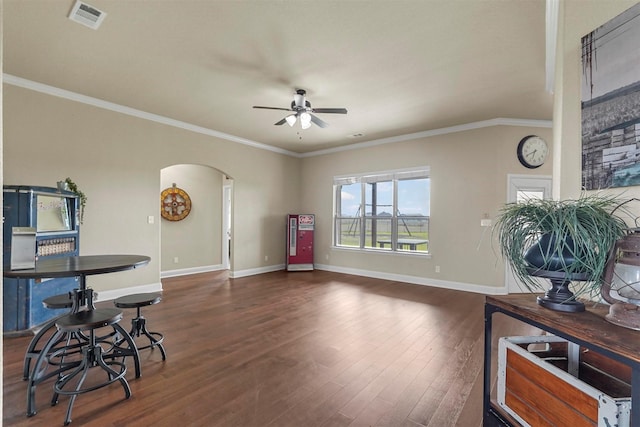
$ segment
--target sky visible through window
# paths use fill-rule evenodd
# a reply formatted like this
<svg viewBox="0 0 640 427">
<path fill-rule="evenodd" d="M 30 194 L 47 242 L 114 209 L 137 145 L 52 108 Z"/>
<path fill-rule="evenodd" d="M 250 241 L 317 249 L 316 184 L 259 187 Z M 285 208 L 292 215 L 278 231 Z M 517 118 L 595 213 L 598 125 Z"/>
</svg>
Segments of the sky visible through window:
<svg viewBox="0 0 640 427">
<path fill-rule="evenodd" d="M 398 180 L 398 210 L 400 215 L 430 216 L 430 180 L 427 178 L 421 179 Z M 362 187 L 360 183 L 341 186 L 341 216 L 345 217 L 360 216 L 359 210 L 362 197 L 361 189 Z M 377 194 L 378 214 L 384 212 L 391 213 L 392 199 L 392 185 L 391 181 L 377 182 Z M 366 186 L 369 192 L 367 195 L 367 204 L 371 202 L 371 186 Z M 367 213 L 371 214 L 371 206 L 367 205 Z"/>
</svg>

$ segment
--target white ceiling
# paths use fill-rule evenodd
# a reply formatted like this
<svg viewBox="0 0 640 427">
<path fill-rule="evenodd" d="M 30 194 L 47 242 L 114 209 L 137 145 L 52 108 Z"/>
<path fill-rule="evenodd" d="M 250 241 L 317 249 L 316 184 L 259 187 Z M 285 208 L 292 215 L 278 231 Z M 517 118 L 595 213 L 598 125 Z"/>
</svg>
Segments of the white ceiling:
<svg viewBox="0 0 640 427">
<path fill-rule="evenodd" d="M 4 74 L 18 77 L 296 153 L 303 153 L 497 118 L 550 120 L 552 116 L 552 95 L 545 91 L 545 0 L 319 0 L 313 1 L 291 0 L 87 0 L 90 5 L 108 14 L 99 30 L 90 29 L 66 18 L 76 0 L 3 0 Z M 331 127 L 301 130 L 299 126 L 273 126 L 288 112 L 253 109 L 253 104 L 289 108 L 295 88 L 304 88 L 313 107 L 347 107 L 348 115 L 318 114 Z"/>
</svg>

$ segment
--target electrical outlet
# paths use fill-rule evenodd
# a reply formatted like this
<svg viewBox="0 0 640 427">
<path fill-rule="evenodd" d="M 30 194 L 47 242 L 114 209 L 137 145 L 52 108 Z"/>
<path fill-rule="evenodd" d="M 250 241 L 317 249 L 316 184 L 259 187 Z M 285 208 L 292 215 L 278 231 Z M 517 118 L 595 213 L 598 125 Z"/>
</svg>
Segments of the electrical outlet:
<svg viewBox="0 0 640 427">
<path fill-rule="evenodd" d="M 492 224 L 492 220 L 490 219 L 481 219 L 481 226 L 484 227 L 490 227 Z"/>
<path fill-rule="evenodd" d="M 179 259 L 178 257 L 174 257 L 173 262 L 175 263 L 173 264 L 177 264 L 179 263 Z"/>
<path fill-rule="evenodd" d="M 148 224 L 154 224 L 154 216 L 148 216 Z"/>
<path fill-rule="evenodd" d="M 268 255 L 265 255 L 264 257 L 264 261 L 268 261 L 269 259 Z"/>
<path fill-rule="evenodd" d="M 435 266 L 435 271 L 436 273 L 440 273 L 440 266 L 438 265 Z"/>
</svg>

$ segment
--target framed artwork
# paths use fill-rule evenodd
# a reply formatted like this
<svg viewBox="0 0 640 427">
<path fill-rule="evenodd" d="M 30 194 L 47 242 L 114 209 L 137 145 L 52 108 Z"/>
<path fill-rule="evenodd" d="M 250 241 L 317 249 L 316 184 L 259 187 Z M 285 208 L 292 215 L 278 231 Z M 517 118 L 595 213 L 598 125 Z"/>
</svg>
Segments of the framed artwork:
<svg viewBox="0 0 640 427">
<path fill-rule="evenodd" d="M 582 129 L 582 184 L 584 189 L 589 190 L 640 185 L 640 2 L 582 38 L 582 93 L 581 97 Z"/>
</svg>

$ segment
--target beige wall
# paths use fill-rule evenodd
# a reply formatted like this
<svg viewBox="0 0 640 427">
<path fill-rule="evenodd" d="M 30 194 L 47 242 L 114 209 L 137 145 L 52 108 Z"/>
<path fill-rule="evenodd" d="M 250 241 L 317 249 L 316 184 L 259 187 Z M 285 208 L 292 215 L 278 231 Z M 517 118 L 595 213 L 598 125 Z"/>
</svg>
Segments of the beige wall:
<svg viewBox="0 0 640 427">
<path fill-rule="evenodd" d="M 303 159 L 303 188 L 302 205 L 304 210 L 315 213 L 317 225 L 315 252 L 315 261 L 332 269 L 356 269 L 371 275 L 391 276 L 396 275 L 409 281 L 483 291 L 475 285 L 492 288 L 504 286 L 503 267 L 492 245 L 491 230 L 479 224 L 486 213 L 493 219 L 507 196 L 507 174 L 551 175 L 551 159 L 541 168 L 530 170 L 521 166 L 516 157 L 516 147 L 523 137 L 532 134 L 540 135 L 551 143 L 551 129 L 508 126 L 494 126 L 486 128 L 397 143 Z M 334 176 L 414 167 L 429 166 L 431 170 L 431 211 L 429 236 L 431 257 L 403 254 L 365 252 L 333 248 L 331 239 L 333 198 L 332 185 Z M 435 265 L 440 266 L 440 273 L 435 273 Z"/>
<path fill-rule="evenodd" d="M 84 223 L 81 229 L 80 254 L 129 253 L 149 255 L 153 260 L 148 267 L 132 271 L 92 277 L 89 283 L 96 289 L 115 289 L 160 282 L 160 220 L 148 225 L 147 216 L 159 216 L 160 171 L 167 166 L 178 164 L 201 164 L 217 169 L 234 179 L 234 207 L 232 269 L 237 273 L 284 263 L 284 219 L 287 212 L 299 210 L 299 161 L 294 158 L 105 110 L 9 85 L 4 85 L 4 184 L 55 186 L 56 181 L 67 176 L 72 177 L 89 198 Z"/>
<path fill-rule="evenodd" d="M 222 260 L 222 194 L 223 176 L 218 170 L 205 166 L 185 164 L 170 166 L 161 170 L 161 189 L 170 188 L 175 184 L 189 194 L 192 204 L 191 214 L 179 221 L 170 221 L 158 216 L 161 226 L 161 272 L 178 270 L 208 267 L 215 269 L 221 268 Z"/>
<path fill-rule="evenodd" d="M 113 289 L 158 282 L 160 269 L 160 222 L 147 224 L 148 215 L 158 216 L 158 197 L 161 169 L 174 164 L 198 164 L 215 168 L 234 179 L 232 271 L 257 271 L 284 263 L 283 239 L 286 213 L 303 211 L 317 213 L 316 262 L 334 269 L 343 268 L 374 275 L 396 275 L 421 282 L 448 283 L 490 288 L 501 286 L 503 279 L 502 266 L 479 222 L 486 212 L 493 218 L 506 197 L 506 177 L 508 173 L 527 173 L 515 159 L 515 146 L 522 136 L 535 132 L 555 142 L 553 169 L 549 164 L 534 172 L 554 175 L 556 197 L 570 198 L 580 193 L 580 40 L 582 36 L 634 4 L 635 0 L 568 0 L 561 2 L 554 110 L 554 130 L 531 128 L 500 126 L 328 155 L 298 159 L 135 118 L 8 85 L 4 85 L 4 184 L 54 185 L 57 180 L 70 175 L 90 197 L 81 238 L 81 254 L 128 252 L 150 255 L 153 260 L 148 268 L 91 279 L 95 289 Z M 400 168 L 431 165 L 433 184 L 431 234 L 432 258 L 386 254 L 363 254 L 331 248 L 332 180 L 333 175 Z M 626 195 L 637 195 L 638 187 L 626 189 Z M 441 274 L 434 273 L 435 265 L 441 265 Z"/>
</svg>

